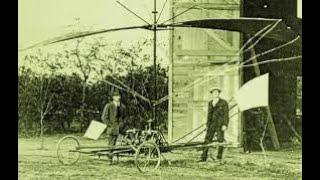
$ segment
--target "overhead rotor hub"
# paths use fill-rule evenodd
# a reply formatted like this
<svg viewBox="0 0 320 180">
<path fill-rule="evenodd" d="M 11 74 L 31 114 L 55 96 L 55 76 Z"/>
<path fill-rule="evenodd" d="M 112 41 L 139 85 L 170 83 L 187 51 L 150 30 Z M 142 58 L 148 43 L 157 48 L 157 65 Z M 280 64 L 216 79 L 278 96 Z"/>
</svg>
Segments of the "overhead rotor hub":
<svg viewBox="0 0 320 180">
<path fill-rule="evenodd" d="M 151 26 L 152 30 L 157 29 L 158 25 L 156 24 L 154 24 Z"/>
</svg>

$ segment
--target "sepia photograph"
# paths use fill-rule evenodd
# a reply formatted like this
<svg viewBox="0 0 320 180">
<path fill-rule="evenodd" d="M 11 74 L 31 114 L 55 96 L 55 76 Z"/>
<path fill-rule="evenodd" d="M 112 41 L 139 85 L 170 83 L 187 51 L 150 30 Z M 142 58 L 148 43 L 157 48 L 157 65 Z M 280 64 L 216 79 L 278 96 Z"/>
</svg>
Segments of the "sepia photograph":
<svg viewBox="0 0 320 180">
<path fill-rule="evenodd" d="M 302 180 L 302 0 L 91 0 L 18 0 L 18 180 L 92 180 L 167 179 L 268 180 Z"/>
</svg>

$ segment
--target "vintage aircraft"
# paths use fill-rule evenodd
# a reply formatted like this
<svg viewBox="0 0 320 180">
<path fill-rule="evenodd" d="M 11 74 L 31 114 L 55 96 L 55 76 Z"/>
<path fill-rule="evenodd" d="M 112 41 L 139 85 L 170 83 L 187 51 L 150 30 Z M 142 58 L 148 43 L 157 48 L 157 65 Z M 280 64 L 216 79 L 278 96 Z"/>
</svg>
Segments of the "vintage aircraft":
<svg viewBox="0 0 320 180">
<path fill-rule="evenodd" d="M 156 45 L 157 41 L 157 32 L 174 28 L 195 28 L 216 29 L 239 32 L 251 37 L 243 44 L 239 51 L 239 54 L 243 50 L 254 47 L 262 38 L 267 38 L 274 41 L 282 42 L 283 44 L 273 50 L 274 51 L 282 47 L 290 45 L 295 46 L 301 49 L 301 30 L 296 31 L 292 28 L 288 26 L 280 19 L 252 18 L 240 17 L 242 18 L 200 19 L 177 22 L 173 22 L 174 19 L 181 14 L 179 14 L 161 23 L 158 22 L 158 12 L 155 5 L 153 12 L 154 20 L 152 24 L 145 21 L 142 18 L 135 14 L 138 18 L 143 20 L 147 24 L 139 26 L 130 26 L 126 27 L 83 32 L 70 34 L 54 38 L 37 44 L 22 50 L 23 51 L 30 49 L 70 40 L 104 33 L 134 29 L 144 29 L 153 32 L 154 38 L 153 54 L 155 81 L 154 79 L 155 87 L 154 91 L 155 96 L 153 100 L 143 99 L 143 100 L 152 102 L 153 112 L 153 120 L 148 122 L 155 122 L 157 127 L 157 116 L 156 106 L 167 99 L 167 97 L 157 99 L 157 83 L 156 79 L 157 74 L 156 70 L 157 58 L 157 49 Z M 76 159 L 72 163 L 76 162 L 78 159 L 78 155 L 83 152 L 82 149 L 90 149 L 94 148 L 99 150 L 93 150 L 88 153 L 98 155 L 109 154 L 116 155 L 122 155 L 135 152 L 136 161 L 138 169 L 142 171 L 141 165 L 139 163 L 141 156 L 145 156 L 146 152 L 147 151 L 142 149 L 149 149 L 149 157 L 155 161 L 152 168 L 157 168 L 160 163 L 160 152 L 166 152 L 178 148 L 202 147 L 207 145 L 196 143 L 173 144 L 169 145 L 158 128 L 154 131 L 150 125 L 147 130 L 142 132 L 142 136 L 136 138 L 136 140 L 142 140 L 137 143 L 130 143 L 126 142 L 125 146 L 117 147 L 92 147 L 80 146 L 79 142 L 76 138 L 70 137 L 65 137 L 59 142 L 58 155 L 61 162 L 61 148 L 65 140 L 72 140 L 76 142 L 76 147 L 69 151 L 77 154 Z M 147 139 L 151 137 L 156 138 L 156 144 L 148 144 Z M 299 51 L 296 57 L 289 58 L 291 59 L 301 59 L 301 51 Z M 130 92 L 132 93 L 139 96 L 139 94 L 135 92 Z M 118 3 L 127 9 L 124 5 L 119 2 Z M 260 104 L 254 104 L 255 108 Z M 191 7 L 183 13 L 193 8 Z M 244 65 L 245 61 L 239 65 Z M 129 134 L 136 133 L 130 131 Z M 267 62 L 258 62 L 262 64 Z M 261 106 L 265 106 L 265 104 L 261 104 Z M 244 109 L 248 109 L 248 107 L 243 108 Z M 134 14 L 130 9 L 129 11 Z"/>
</svg>

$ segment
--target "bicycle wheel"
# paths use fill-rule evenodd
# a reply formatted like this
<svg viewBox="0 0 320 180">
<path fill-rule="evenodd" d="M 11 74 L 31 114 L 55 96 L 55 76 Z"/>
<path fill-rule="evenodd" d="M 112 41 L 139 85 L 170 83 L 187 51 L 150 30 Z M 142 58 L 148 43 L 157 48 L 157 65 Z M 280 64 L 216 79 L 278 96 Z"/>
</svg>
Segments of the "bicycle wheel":
<svg viewBox="0 0 320 180">
<path fill-rule="evenodd" d="M 147 142 L 143 142 L 138 148 L 136 152 L 135 158 L 135 162 L 136 166 L 140 172 L 144 172 L 153 171 L 157 169 L 160 165 L 160 150 L 158 146 L 154 143 L 145 141 Z"/>
<path fill-rule="evenodd" d="M 71 136 L 66 136 L 59 140 L 57 147 L 57 155 L 59 162 L 65 165 L 70 165 L 74 164 L 78 161 L 80 157 L 80 153 L 77 148 L 78 147 L 80 146 L 79 140 L 75 137 Z"/>
</svg>

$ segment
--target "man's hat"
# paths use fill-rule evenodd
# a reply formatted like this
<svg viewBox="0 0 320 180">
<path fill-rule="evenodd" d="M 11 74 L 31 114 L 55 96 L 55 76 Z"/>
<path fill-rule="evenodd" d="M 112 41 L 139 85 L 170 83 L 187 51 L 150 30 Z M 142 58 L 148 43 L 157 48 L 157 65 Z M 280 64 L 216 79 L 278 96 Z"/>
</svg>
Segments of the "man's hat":
<svg viewBox="0 0 320 180">
<path fill-rule="evenodd" d="M 216 87 L 212 87 L 209 92 L 211 93 L 215 90 L 217 90 L 220 94 L 221 90 L 220 88 L 215 86 Z"/>
</svg>

